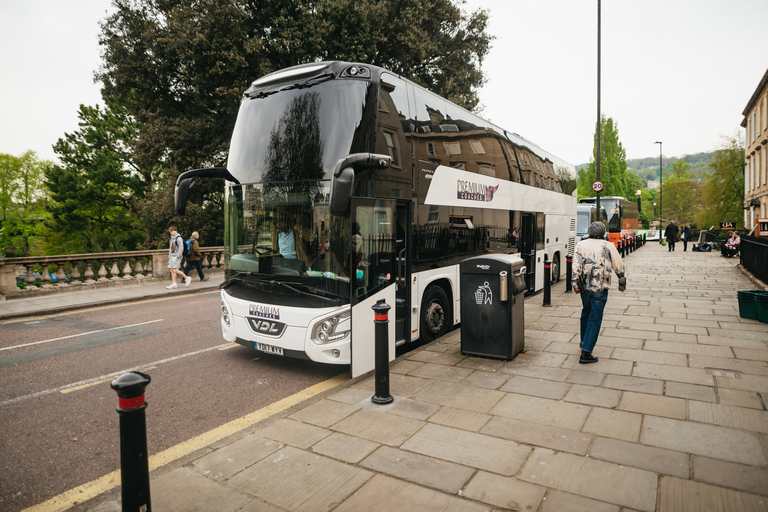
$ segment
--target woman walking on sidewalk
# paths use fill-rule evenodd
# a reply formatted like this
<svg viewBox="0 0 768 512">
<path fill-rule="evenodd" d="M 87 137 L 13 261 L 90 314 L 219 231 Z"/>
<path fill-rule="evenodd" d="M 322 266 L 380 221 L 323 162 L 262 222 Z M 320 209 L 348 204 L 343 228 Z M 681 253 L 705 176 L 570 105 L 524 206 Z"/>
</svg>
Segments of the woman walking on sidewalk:
<svg viewBox="0 0 768 512">
<path fill-rule="evenodd" d="M 189 286 L 191 279 L 180 270 L 183 257 L 183 246 L 184 242 L 180 235 L 178 235 L 177 228 L 172 225 L 169 229 L 171 236 L 169 251 L 169 259 L 168 268 L 171 270 L 172 284 L 166 287 L 168 289 L 172 289 L 177 288 L 176 277 L 177 275 L 181 276 L 186 285 Z"/>
</svg>

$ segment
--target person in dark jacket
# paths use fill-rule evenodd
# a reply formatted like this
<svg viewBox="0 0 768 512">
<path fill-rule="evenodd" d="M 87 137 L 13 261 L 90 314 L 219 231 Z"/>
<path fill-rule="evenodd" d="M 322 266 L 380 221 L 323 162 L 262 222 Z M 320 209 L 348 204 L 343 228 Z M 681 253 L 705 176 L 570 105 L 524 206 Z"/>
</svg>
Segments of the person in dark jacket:
<svg viewBox="0 0 768 512">
<path fill-rule="evenodd" d="M 667 240 L 668 246 L 668 251 L 675 251 L 675 244 L 679 231 L 679 227 L 675 224 L 674 220 L 671 220 L 665 230 L 664 235 Z"/>
<path fill-rule="evenodd" d="M 683 229 L 683 237 L 684 251 L 687 251 L 687 243 L 692 240 L 692 233 L 690 227 L 688 223 L 685 223 Z"/>
<path fill-rule="evenodd" d="M 189 253 L 186 259 L 186 264 L 184 273 L 188 275 L 192 267 L 196 269 L 199 275 L 201 281 L 207 281 L 209 278 L 204 276 L 201 263 L 202 256 L 199 247 L 198 241 L 199 237 L 199 233 L 195 231 L 192 233 L 191 238 L 183 243 L 189 243 Z"/>
</svg>

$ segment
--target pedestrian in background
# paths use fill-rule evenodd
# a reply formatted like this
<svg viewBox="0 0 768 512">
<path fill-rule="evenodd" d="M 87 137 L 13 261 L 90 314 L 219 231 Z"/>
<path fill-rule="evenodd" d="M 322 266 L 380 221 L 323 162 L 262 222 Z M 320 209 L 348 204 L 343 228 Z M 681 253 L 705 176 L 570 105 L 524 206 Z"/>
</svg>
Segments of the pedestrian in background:
<svg viewBox="0 0 768 512">
<path fill-rule="evenodd" d="M 683 229 L 683 238 L 684 252 L 687 251 L 687 243 L 692 240 L 692 233 L 690 227 L 688 223 L 685 223 Z"/>
<path fill-rule="evenodd" d="M 618 278 L 619 291 L 624 292 L 626 288 L 626 280 L 623 262 L 614 244 L 605 240 L 605 225 L 597 220 L 588 227 L 588 238 L 583 239 L 576 245 L 574 254 L 572 279 L 573 291 L 580 295 L 583 307 L 580 319 L 580 344 L 581 352 L 579 364 L 587 364 L 597 362 L 599 357 L 592 355 L 601 328 L 603 313 L 608 297 L 608 291 L 610 287 L 611 275 L 615 272 Z"/>
<path fill-rule="evenodd" d="M 668 251 L 675 251 L 675 243 L 677 239 L 679 231 L 679 227 L 675 224 L 674 220 L 670 220 L 669 224 L 665 230 L 664 235 L 667 240 L 668 246 Z"/>
<path fill-rule="evenodd" d="M 176 277 L 177 275 L 181 276 L 187 287 L 190 284 L 191 280 L 185 273 L 180 270 L 183 257 L 183 247 L 184 241 L 178 233 L 176 226 L 171 226 L 169 229 L 171 236 L 169 251 L 169 260 L 168 267 L 171 273 L 172 284 L 165 288 L 172 289 L 177 288 Z"/>
<path fill-rule="evenodd" d="M 202 268 L 201 262 L 202 256 L 199 247 L 199 233 L 195 231 L 192 234 L 190 239 L 184 242 L 188 244 L 188 254 L 186 258 L 186 264 L 183 272 L 188 275 L 193 266 L 198 272 L 201 282 L 209 280 L 205 277 Z"/>
</svg>

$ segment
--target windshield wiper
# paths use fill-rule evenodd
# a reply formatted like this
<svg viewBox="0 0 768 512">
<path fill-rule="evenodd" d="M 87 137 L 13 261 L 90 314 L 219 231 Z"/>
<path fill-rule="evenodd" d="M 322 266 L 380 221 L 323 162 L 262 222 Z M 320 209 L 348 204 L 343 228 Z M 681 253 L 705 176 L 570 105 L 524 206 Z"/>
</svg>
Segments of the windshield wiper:
<svg viewBox="0 0 768 512">
<path fill-rule="evenodd" d="M 273 280 L 268 282 L 271 284 L 279 285 L 297 293 L 315 298 L 320 298 L 326 301 L 331 302 L 335 305 L 341 305 L 342 301 L 340 297 L 318 288 L 306 285 L 301 283 Z"/>
</svg>

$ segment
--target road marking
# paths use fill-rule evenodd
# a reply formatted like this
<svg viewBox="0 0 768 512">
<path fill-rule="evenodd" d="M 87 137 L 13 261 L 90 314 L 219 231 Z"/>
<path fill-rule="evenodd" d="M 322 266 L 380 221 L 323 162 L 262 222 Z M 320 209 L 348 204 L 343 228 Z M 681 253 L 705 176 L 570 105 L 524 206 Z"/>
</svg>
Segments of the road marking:
<svg viewBox="0 0 768 512">
<path fill-rule="evenodd" d="M 145 325 L 162 321 L 164 320 L 162 319 L 155 320 L 139 323 L 123 326 L 119 326 L 111 328 L 98 330 L 82 333 L 35 342 L 1 348 L 0 351 L 2 351 L 20 348 L 57 341 L 93 334 L 121 329 Z"/>
<path fill-rule="evenodd" d="M 222 347 L 218 349 L 220 350 L 226 350 L 240 346 L 242 346 L 237 343 L 233 343 Z"/>
<path fill-rule="evenodd" d="M 274 415 L 347 381 L 349 377 L 347 373 L 343 373 L 325 381 L 312 386 L 252 413 L 242 417 L 154 455 L 150 456 L 148 461 L 150 472 L 208 446 L 222 439 L 238 432 Z M 62 512 L 121 485 L 120 470 L 110 473 L 98 479 L 65 492 L 43 503 L 27 508 L 22 512 Z"/>
<path fill-rule="evenodd" d="M 83 389 L 106 382 L 113 380 L 114 379 L 110 377 L 81 385 L 75 386 L 60 390 L 60 392 L 64 394 L 76 391 Z M 157 369 L 157 366 L 152 366 L 141 369 L 142 371 L 147 372 L 153 369 Z"/>
<path fill-rule="evenodd" d="M 80 387 L 101 381 L 110 380 L 123 374 L 144 369 L 184 358 L 219 349 L 229 344 L 223 344 L 197 351 L 168 358 L 162 360 L 131 368 L 70 384 L 11 399 L 4 402 L 0 402 L 0 406 L 9 405 L 30 399 L 58 392 L 75 387 Z"/>
</svg>

